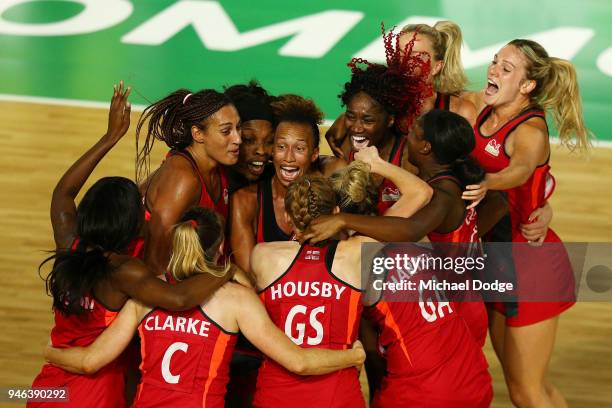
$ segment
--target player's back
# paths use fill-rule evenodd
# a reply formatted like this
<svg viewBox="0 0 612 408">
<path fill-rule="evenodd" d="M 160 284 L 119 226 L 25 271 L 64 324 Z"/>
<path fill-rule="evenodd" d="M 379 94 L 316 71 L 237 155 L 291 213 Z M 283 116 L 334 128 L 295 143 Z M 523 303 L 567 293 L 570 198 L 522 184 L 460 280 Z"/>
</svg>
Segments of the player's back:
<svg viewBox="0 0 612 408">
<path fill-rule="evenodd" d="M 229 362 L 237 337 L 235 333 L 224 330 L 218 323 L 207 315 L 204 308 L 198 307 L 182 312 L 169 312 L 159 309 L 155 309 L 145 316 L 139 328 L 141 339 L 142 363 L 141 367 L 142 375 L 134 407 L 162 407 L 171 406 L 194 407 L 220 407 L 224 406 L 225 388 L 228 380 Z"/>
<path fill-rule="evenodd" d="M 334 241 L 322 247 L 310 246 L 302 246 L 288 270 L 261 291 L 260 295 L 273 322 L 291 338 L 298 346 L 334 349 L 349 348 L 356 339 L 359 319 L 362 307 L 360 290 L 341 280 L 332 274 L 331 269 L 338 241 Z M 266 359 L 260 370 L 255 397 L 254 406 L 263 407 L 292 406 L 292 408 L 317 406 L 336 407 L 346 407 L 364 406 L 356 368 L 350 368 L 320 376 L 300 376 L 291 373 L 273 361 Z"/>
<path fill-rule="evenodd" d="M 458 406 L 487 407 L 492 397 L 491 379 L 485 357 L 462 317 L 457 312 L 457 303 L 447 300 L 444 292 L 430 285 L 440 284 L 433 273 L 420 269 L 410 276 L 404 274 L 395 278 L 398 282 L 404 279 L 415 284 L 410 290 L 407 285 L 404 293 L 397 293 L 382 298 L 377 302 L 364 310 L 364 316 L 375 324 L 379 332 L 379 346 L 387 360 L 387 374 L 373 402 L 373 407 L 454 407 Z M 386 277 L 386 282 L 390 282 L 396 270 Z M 386 253 L 392 258 L 395 253 Z"/>
<path fill-rule="evenodd" d="M 68 387 L 69 402 L 57 403 L 67 407 L 87 406 L 94 404 L 101 407 L 112 407 L 124 405 L 124 386 L 125 366 L 121 356 L 92 375 L 81 375 L 71 373 L 50 364 L 45 364 L 40 372 L 33 382 L 33 387 Z M 116 316 L 117 312 L 108 309 L 92 295 L 81 298 L 81 304 L 85 310 L 79 315 L 66 315 L 57 310 L 54 311 L 55 319 L 55 324 L 51 332 L 51 342 L 54 347 L 84 347 L 89 345 L 100 335 Z M 29 402 L 27 407 L 49 406 L 49 403 L 35 403 Z"/>
</svg>

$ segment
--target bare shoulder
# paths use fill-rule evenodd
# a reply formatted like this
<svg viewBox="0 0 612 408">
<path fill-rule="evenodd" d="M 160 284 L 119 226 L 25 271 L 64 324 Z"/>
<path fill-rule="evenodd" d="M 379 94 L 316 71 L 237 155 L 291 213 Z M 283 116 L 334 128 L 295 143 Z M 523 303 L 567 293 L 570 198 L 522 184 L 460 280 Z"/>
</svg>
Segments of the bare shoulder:
<svg viewBox="0 0 612 408">
<path fill-rule="evenodd" d="M 273 258 L 279 258 L 289 254 L 294 253 L 298 250 L 300 246 L 298 242 L 292 241 L 277 241 L 273 242 L 266 242 L 257 244 L 254 249 L 252 255 L 253 257 L 257 257 L 262 259 L 266 259 L 267 262 L 273 262 L 276 260 Z"/>
<path fill-rule="evenodd" d="M 186 193 L 192 195 L 199 194 L 200 190 L 200 181 L 197 175 L 188 160 L 180 156 L 172 156 L 167 158 L 157 172 L 155 177 L 150 182 L 150 188 L 156 192 L 156 195 L 169 195 L 182 194 Z"/>
<path fill-rule="evenodd" d="M 261 243 L 256 245 L 251 255 L 251 270 L 255 276 L 257 287 L 261 289 L 267 286 L 289 268 L 300 248 L 300 243 L 293 241 L 279 241 L 275 242 Z"/>
<path fill-rule="evenodd" d="M 207 303 L 212 304 L 213 302 L 222 304 L 227 306 L 234 302 L 241 301 L 239 300 L 246 296 L 250 296 L 254 294 L 254 290 L 233 281 L 229 281 L 216 291 Z"/>
<path fill-rule="evenodd" d="M 474 103 L 470 98 L 466 98 L 459 96 L 451 96 L 450 109 L 453 112 L 458 114 L 462 116 L 472 125 L 475 123 L 478 112 Z"/>
<path fill-rule="evenodd" d="M 510 143 L 515 143 L 518 141 L 531 144 L 533 145 L 543 143 L 541 144 L 546 144 L 549 136 L 546 123 L 541 117 L 533 117 L 522 123 L 510 134 L 508 139 Z"/>
<path fill-rule="evenodd" d="M 257 184 L 251 184 L 249 185 L 241 188 L 236 191 L 232 194 L 232 197 L 236 197 L 234 199 L 239 201 L 256 200 L 257 196 Z"/>
<path fill-rule="evenodd" d="M 484 98 L 483 100 L 484 94 L 484 90 L 480 91 L 466 91 L 462 92 L 458 98 L 462 101 L 467 101 L 471 103 L 474 107 L 477 114 L 485 107 Z"/>
<path fill-rule="evenodd" d="M 234 208 L 239 207 L 241 211 L 248 210 L 255 210 L 257 199 L 257 185 L 253 184 L 244 187 L 234 192 L 231 196 L 231 207 Z"/>
</svg>

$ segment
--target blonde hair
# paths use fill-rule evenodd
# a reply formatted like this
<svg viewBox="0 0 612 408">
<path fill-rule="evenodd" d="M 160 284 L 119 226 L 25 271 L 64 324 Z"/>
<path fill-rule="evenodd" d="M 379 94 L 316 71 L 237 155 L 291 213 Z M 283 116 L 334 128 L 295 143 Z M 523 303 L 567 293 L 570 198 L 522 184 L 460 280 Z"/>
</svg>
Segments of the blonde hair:
<svg viewBox="0 0 612 408">
<path fill-rule="evenodd" d="M 336 195 L 338 205 L 343 212 L 358 214 L 377 214 L 378 190 L 371 174 L 369 165 L 362 161 L 356 160 L 346 167 L 334 173 L 330 178 L 330 182 Z"/>
<path fill-rule="evenodd" d="M 416 33 L 427 36 L 431 42 L 433 47 L 435 59 L 443 62 L 443 66 L 439 73 L 434 77 L 434 88 L 437 92 L 456 95 L 465 90 L 468 80 L 465 74 L 461 59 L 462 34 L 460 28 L 456 23 L 449 21 L 439 21 L 433 27 L 426 24 L 411 24 L 402 28 L 402 33 Z"/>
<path fill-rule="evenodd" d="M 553 121 L 558 130 L 561 143 L 571 149 L 587 150 L 590 146 L 590 138 L 592 134 L 584 125 L 582 106 L 576 72 L 572 63 L 566 60 L 549 56 L 545 49 L 535 41 L 522 39 L 516 39 L 508 43 L 521 51 L 528 61 L 526 69 L 526 76 L 528 80 L 535 80 L 536 86 L 530 94 L 531 103 L 544 109 L 552 111 Z"/>
<path fill-rule="evenodd" d="M 207 208 L 193 207 L 187 211 L 178 224 L 174 228 L 171 258 L 167 269 L 178 282 L 196 273 L 208 273 L 218 277 L 223 276 L 231 269 L 231 264 L 217 265 L 214 259 L 224 239 L 222 217 L 215 212 Z"/>
<path fill-rule="evenodd" d="M 285 196 L 285 209 L 291 218 L 295 227 L 301 230 L 305 230 L 311 222 L 319 216 L 332 214 L 333 210 L 336 206 L 336 197 L 330 183 L 326 178 L 319 176 L 311 176 L 307 175 L 300 178 L 291 184 L 288 189 Z"/>
</svg>

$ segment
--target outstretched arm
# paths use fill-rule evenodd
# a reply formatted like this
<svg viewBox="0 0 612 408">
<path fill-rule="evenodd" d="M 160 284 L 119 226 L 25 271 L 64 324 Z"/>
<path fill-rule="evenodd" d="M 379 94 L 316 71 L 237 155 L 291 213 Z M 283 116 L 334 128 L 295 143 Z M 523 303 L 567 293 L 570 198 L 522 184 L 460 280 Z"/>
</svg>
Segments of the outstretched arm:
<svg viewBox="0 0 612 408">
<path fill-rule="evenodd" d="M 365 353 L 363 347 L 359 341 L 354 343 L 353 348 L 345 350 L 334 350 L 315 348 L 301 348 L 289 339 L 270 319 L 260 299 L 252 291 L 245 289 L 243 294 L 236 299 L 238 309 L 236 314 L 238 325 L 242 333 L 262 352 L 295 374 L 304 375 L 319 375 L 328 373 L 352 366 L 360 366 L 365 359 Z"/>
<path fill-rule="evenodd" d="M 430 202 L 423 208 L 409 218 L 400 217 L 382 216 L 375 217 L 342 213 L 333 215 L 320 216 L 310 224 L 309 228 L 303 235 L 302 239 L 313 244 L 328 239 L 343 230 L 349 229 L 382 242 L 414 242 L 418 241 L 437 228 L 444 220 L 447 214 L 447 208 L 452 205 L 452 196 L 444 190 L 435 189 Z"/>
<path fill-rule="evenodd" d="M 67 371 L 79 374 L 93 374 L 117 358 L 132 340 L 135 331 L 143 315 L 147 312 L 147 308 L 129 299 L 113 322 L 93 343 L 86 347 L 56 348 L 49 345 L 44 350 L 44 358 L 50 363 Z"/>
<path fill-rule="evenodd" d="M 388 216 L 409 217 L 425 206 L 433 196 L 433 189 L 427 183 L 408 171 L 398 166 L 392 164 L 380 158 L 378 151 L 373 145 L 357 152 L 355 158 L 369 164 L 371 171 L 393 182 L 398 188 L 401 194 L 400 199 L 390 208 L 386 211 L 384 215 Z"/>
<path fill-rule="evenodd" d="M 230 207 L 231 211 L 230 220 L 229 241 L 233 257 L 236 264 L 242 269 L 250 274 L 250 257 L 256 242 L 253 227 L 253 222 L 257 214 L 257 193 L 249 186 L 232 193 Z"/>
<path fill-rule="evenodd" d="M 107 131 L 100 140 L 76 161 L 66 172 L 59 181 L 54 190 L 52 196 L 50 213 L 56 248 L 69 248 L 76 236 L 76 207 L 75 200 L 80 190 L 99 162 L 127 132 L 130 124 L 130 118 L 131 106 L 128 100 L 130 88 L 124 89 L 124 84 L 122 80 L 118 87 L 114 85 L 114 90 L 109 111 L 108 126 Z"/>
<path fill-rule="evenodd" d="M 150 307 L 160 307 L 172 311 L 180 311 L 189 309 L 202 303 L 219 288 L 233 277 L 234 269 L 230 269 L 223 277 L 216 277 L 206 273 L 197 274 L 175 284 L 170 284 L 152 275 L 150 271 L 138 260 L 130 259 L 115 271 L 113 275 L 113 284 L 126 295 Z"/>
</svg>

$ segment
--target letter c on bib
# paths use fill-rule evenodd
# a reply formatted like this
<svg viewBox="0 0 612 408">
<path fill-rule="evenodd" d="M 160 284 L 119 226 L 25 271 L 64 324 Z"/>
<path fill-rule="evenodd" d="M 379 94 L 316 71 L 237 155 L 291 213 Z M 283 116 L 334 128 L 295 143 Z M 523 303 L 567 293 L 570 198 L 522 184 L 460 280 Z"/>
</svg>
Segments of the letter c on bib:
<svg viewBox="0 0 612 408">
<path fill-rule="evenodd" d="M 167 383 L 172 384 L 177 384 L 180 379 L 180 375 L 173 375 L 170 371 L 170 364 L 172 357 L 175 352 L 179 350 L 186 353 L 188 349 L 188 344 L 181 342 L 177 342 L 170 345 L 166 351 L 163 357 L 161 367 L 161 372 L 164 379 Z"/>
</svg>

